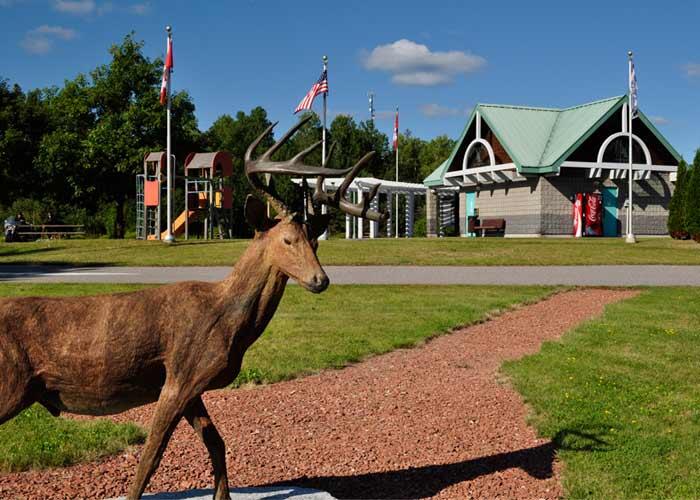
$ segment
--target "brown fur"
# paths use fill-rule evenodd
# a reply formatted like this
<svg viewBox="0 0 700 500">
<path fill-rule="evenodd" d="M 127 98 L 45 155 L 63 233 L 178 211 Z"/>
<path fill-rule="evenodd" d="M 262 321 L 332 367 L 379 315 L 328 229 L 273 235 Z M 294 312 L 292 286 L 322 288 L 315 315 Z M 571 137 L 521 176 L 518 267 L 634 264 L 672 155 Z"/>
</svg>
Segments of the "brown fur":
<svg viewBox="0 0 700 500">
<path fill-rule="evenodd" d="M 290 217 L 273 221 L 265 217 L 262 202 L 251 198 L 246 207 L 247 218 L 259 231 L 227 279 L 219 283 L 185 282 L 129 293 L 73 298 L 11 298 L 0 302 L 0 424 L 35 402 L 39 402 L 56 415 L 63 411 L 92 415 L 107 415 L 155 401 L 157 405 L 149 434 L 128 498 L 140 498 L 161 457 L 170 436 L 181 417 L 185 417 L 205 443 L 213 463 L 216 499 L 229 498 L 225 459 L 224 444 L 206 412 L 201 396 L 204 391 L 228 386 L 239 373 L 244 353 L 262 333 L 275 312 L 290 277 L 312 292 L 321 292 L 328 286 L 328 280 L 316 257 L 316 245 L 312 230 Z"/>
</svg>

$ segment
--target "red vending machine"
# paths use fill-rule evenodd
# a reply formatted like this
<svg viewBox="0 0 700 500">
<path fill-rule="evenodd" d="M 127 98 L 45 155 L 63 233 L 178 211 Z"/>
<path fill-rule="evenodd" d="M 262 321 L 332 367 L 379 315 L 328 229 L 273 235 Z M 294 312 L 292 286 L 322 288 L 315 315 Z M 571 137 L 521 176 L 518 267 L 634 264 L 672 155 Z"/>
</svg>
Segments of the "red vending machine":
<svg viewBox="0 0 700 500">
<path fill-rule="evenodd" d="M 585 236 L 603 236 L 603 225 L 602 221 L 603 215 L 603 210 L 602 193 L 587 193 L 585 197 Z"/>
<path fill-rule="evenodd" d="M 574 199 L 572 216 L 573 218 L 573 233 L 574 237 L 579 238 L 583 235 L 583 231 L 584 223 L 583 219 L 584 211 L 584 193 L 577 193 Z"/>
</svg>

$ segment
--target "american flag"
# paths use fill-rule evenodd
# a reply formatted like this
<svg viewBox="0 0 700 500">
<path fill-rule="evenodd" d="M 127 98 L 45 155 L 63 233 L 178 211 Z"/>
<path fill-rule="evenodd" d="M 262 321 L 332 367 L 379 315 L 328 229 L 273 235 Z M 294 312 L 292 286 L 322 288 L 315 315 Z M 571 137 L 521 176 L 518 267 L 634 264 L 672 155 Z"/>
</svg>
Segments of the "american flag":
<svg viewBox="0 0 700 500">
<path fill-rule="evenodd" d="M 398 107 L 396 111 L 395 120 L 393 134 L 393 149 L 396 150 L 398 149 L 399 129 L 399 116 Z"/>
<path fill-rule="evenodd" d="M 314 100 L 316 96 L 322 93 L 328 93 L 327 71 L 323 70 L 319 79 L 311 88 L 301 101 L 296 108 L 294 112 L 295 114 L 303 110 L 310 110 Z"/>
</svg>

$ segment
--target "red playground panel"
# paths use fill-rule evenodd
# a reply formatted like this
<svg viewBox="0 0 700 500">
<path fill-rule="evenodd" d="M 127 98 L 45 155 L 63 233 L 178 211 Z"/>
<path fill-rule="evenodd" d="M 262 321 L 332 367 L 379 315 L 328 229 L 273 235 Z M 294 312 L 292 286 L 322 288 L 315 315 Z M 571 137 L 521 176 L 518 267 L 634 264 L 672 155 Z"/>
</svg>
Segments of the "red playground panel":
<svg viewBox="0 0 700 500">
<path fill-rule="evenodd" d="M 144 202 L 147 207 L 156 207 L 159 205 L 160 191 L 160 182 L 156 180 L 151 181 L 147 180 L 144 187 Z"/>
</svg>

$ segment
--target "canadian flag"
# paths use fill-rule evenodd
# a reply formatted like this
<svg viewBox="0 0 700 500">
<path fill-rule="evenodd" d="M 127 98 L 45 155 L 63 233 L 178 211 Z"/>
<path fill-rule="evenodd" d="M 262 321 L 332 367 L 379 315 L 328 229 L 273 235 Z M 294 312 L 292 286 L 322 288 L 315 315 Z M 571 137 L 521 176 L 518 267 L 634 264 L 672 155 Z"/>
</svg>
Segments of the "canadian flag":
<svg viewBox="0 0 700 500">
<path fill-rule="evenodd" d="M 160 104 L 165 105 L 169 96 L 168 95 L 168 83 L 173 65 L 172 37 L 168 37 L 167 50 L 166 58 L 163 71 L 161 88 L 160 93 Z"/>
<path fill-rule="evenodd" d="M 398 107 L 395 116 L 395 120 L 393 134 L 393 150 L 397 150 L 398 146 L 399 124 L 399 116 Z"/>
</svg>

